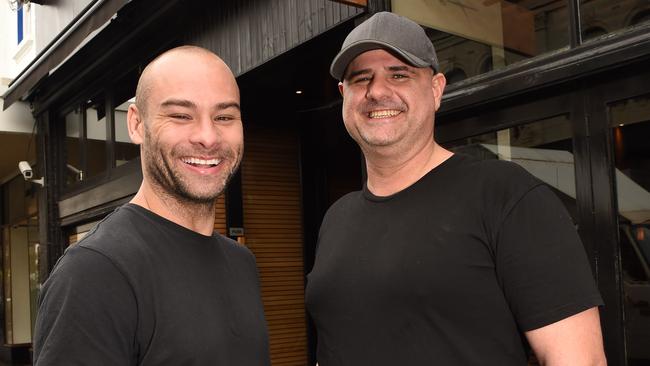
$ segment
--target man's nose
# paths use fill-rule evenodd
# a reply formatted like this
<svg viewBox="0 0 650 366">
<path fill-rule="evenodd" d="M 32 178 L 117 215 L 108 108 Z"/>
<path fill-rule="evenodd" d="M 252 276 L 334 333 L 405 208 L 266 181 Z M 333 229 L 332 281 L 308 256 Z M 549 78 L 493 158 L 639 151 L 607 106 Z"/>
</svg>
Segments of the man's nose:
<svg viewBox="0 0 650 366">
<path fill-rule="evenodd" d="M 202 145 L 206 149 L 212 148 L 217 145 L 220 139 L 220 131 L 217 124 L 213 121 L 211 117 L 207 116 L 201 116 L 196 122 L 193 129 L 190 137 L 190 141 L 194 144 L 198 144 Z"/>
<path fill-rule="evenodd" d="M 374 77 L 369 83 L 367 87 L 366 97 L 369 99 L 380 100 L 392 95 L 393 91 L 388 81 L 382 78 Z"/>
</svg>

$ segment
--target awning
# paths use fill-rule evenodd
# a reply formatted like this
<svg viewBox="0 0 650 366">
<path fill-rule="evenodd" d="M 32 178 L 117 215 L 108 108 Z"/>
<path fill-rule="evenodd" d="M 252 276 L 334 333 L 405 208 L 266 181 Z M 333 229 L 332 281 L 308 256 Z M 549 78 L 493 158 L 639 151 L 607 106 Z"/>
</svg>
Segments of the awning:
<svg viewBox="0 0 650 366">
<path fill-rule="evenodd" d="M 89 35 L 110 20 L 129 0 L 95 0 L 90 2 L 82 12 L 55 37 L 10 84 L 8 89 L 3 96 L 5 110 L 13 103 L 18 100 L 27 98 L 34 87 L 51 71 L 67 58 Z"/>
</svg>

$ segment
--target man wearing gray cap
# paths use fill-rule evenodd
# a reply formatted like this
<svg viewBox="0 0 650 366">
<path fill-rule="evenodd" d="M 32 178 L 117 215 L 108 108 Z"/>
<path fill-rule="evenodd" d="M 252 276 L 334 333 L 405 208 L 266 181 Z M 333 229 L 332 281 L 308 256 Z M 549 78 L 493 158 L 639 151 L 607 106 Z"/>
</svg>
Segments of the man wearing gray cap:
<svg viewBox="0 0 650 366">
<path fill-rule="evenodd" d="M 391 13 L 377 13 L 350 33 L 331 66 L 331 73 L 338 81 L 343 100 L 343 119 L 347 130 L 364 152 L 368 179 L 362 191 L 347 194 L 330 208 L 321 227 L 315 265 L 308 277 L 307 304 L 318 332 L 317 358 L 320 366 L 347 365 L 526 365 L 528 343 L 542 365 L 605 365 L 598 309 L 602 303 L 582 245 L 565 209 L 549 188 L 515 164 L 498 160 L 482 161 L 447 151 L 434 141 L 434 116 L 439 107 L 446 80 L 439 70 L 435 49 L 419 24 Z"/>
</svg>

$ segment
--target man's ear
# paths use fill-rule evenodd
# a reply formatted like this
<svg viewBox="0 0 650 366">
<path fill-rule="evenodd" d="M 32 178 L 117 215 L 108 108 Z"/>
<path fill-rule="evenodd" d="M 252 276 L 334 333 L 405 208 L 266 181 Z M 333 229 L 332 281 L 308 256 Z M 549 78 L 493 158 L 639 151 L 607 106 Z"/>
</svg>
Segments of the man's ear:
<svg viewBox="0 0 650 366">
<path fill-rule="evenodd" d="M 343 87 L 343 82 L 339 82 L 338 85 L 338 89 L 342 97 L 344 97 Z"/>
<path fill-rule="evenodd" d="M 441 73 L 437 73 L 432 76 L 432 88 L 434 96 L 434 100 L 435 112 L 439 109 L 441 103 L 442 97 L 446 84 L 446 80 L 445 76 Z"/>
<path fill-rule="evenodd" d="M 139 145 L 144 141 L 144 122 L 141 111 L 139 111 L 135 103 L 129 106 L 127 114 L 127 124 L 129 136 L 132 142 Z"/>
</svg>

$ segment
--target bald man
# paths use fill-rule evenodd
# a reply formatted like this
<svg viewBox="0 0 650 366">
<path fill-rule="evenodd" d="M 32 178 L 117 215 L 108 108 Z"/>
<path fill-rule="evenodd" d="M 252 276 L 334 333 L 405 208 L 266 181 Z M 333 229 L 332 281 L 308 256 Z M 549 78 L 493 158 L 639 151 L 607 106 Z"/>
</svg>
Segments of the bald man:
<svg viewBox="0 0 650 366">
<path fill-rule="evenodd" d="M 143 72 L 138 83 L 135 105 L 130 106 L 127 117 L 129 133 L 133 142 L 140 145 L 143 179 L 141 187 L 130 203 L 119 208 L 99 223 L 76 245 L 68 249 L 53 270 L 40 295 L 34 342 L 35 365 L 238 365 L 270 365 L 267 333 L 254 257 L 248 249 L 225 237 L 213 232 L 216 199 L 238 167 L 243 153 L 243 133 L 238 86 L 230 70 L 218 56 L 204 49 L 185 46 L 165 52 L 150 63 Z"/>
</svg>

